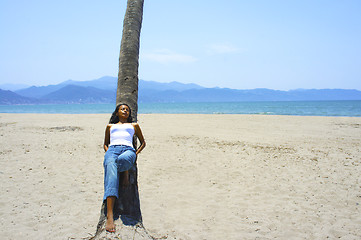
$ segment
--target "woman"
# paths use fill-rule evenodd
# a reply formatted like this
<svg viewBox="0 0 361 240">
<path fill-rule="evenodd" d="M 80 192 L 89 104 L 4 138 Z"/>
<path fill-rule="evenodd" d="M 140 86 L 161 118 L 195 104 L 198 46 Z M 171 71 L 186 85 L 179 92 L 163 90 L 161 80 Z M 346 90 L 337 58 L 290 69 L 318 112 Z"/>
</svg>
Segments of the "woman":
<svg viewBox="0 0 361 240">
<path fill-rule="evenodd" d="M 105 173 L 104 180 L 104 199 L 107 203 L 107 215 L 106 230 L 109 232 L 115 232 L 115 226 L 113 216 L 113 210 L 115 199 L 118 198 L 119 178 L 121 172 L 124 172 L 123 186 L 128 184 L 128 171 L 134 164 L 138 154 L 143 150 L 146 145 L 142 132 L 138 123 L 132 123 L 131 112 L 130 107 L 126 104 L 119 104 L 114 111 L 106 128 L 104 143 L 104 150 L 106 151 L 103 164 Z M 134 134 L 138 137 L 140 144 L 139 148 L 136 151 L 133 146 L 133 138 Z"/>
</svg>

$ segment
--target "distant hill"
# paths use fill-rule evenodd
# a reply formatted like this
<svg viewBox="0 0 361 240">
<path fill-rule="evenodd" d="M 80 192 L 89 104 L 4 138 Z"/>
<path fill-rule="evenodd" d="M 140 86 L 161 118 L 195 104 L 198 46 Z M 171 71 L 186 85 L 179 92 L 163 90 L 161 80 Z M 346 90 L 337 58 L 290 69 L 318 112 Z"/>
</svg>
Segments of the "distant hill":
<svg viewBox="0 0 361 240">
<path fill-rule="evenodd" d="M 41 98 L 66 86 L 71 85 L 85 87 L 92 87 L 104 90 L 116 91 L 117 87 L 117 77 L 112 77 L 106 76 L 101 78 L 90 81 L 79 81 L 69 80 L 56 85 L 40 86 L 33 86 L 15 91 L 15 93 L 25 97 L 36 98 Z M 168 90 L 181 91 L 192 89 L 202 89 L 202 87 L 196 84 L 185 84 L 177 82 L 165 83 L 161 83 L 153 81 L 149 81 L 139 80 L 139 89 L 153 90 L 162 91 Z"/>
<path fill-rule="evenodd" d="M 298 100 L 310 99 L 311 100 L 361 100 L 360 96 L 361 92 L 361 91 L 355 90 L 349 89 L 351 90 L 339 89 L 301 89 L 297 90 L 292 90 L 288 91 L 289 96 L 295 101 Z"/>
<path fill-rule="evenodd" d="M 180 92 L 171 90 L 165 91 L 158 91 L 154 90 L 150 91 L 139 91 L 139 101 L 142 102 L 225 102 L 248 101 L 307 101 L 330 100 L 361 100 L 361 91 L 354 90 L 332 89 L 313 90 L 297 91 L 298 90 L 290 91 L 283 91 L 267 89 L 240 90 L 223 88 L 205 88 L 201 89 L 193 89 Z"/>
<path fill-rule="evenodd" d="M 98 79 L 87 81 L 79 81 L 69 80 L 61 83 L 60 85 L 64 86 L 65 85 L 73 85 L 85 87 L 92 87 L 104 90 L 113 90 L 117 88 L 117 78 L 115 77 L 105 76 Z"/>
<path fill-rule="evenodd" d="M 33 86 L 15 91 L 15 93 L 25 97 L 38 98 L 43 98 L 43 97 L 63 88 L 70 85 L 84 87 L 92 87 L 104 90 L 113 90 L 117 88 L 117 78 L 113 77 L 103 77 L 98 79 L 90 81 L 79 81 L 69 80 L 56 85 L 40 86 Z"/>
<path fill-rule="evenodd" d="M 21 104 L 29 104 L 36 103 L 39 102 L 35 99 L 33 99 L 21 96 L 13 92 L 8 90 L 4 90 L 0 89 L 0 105 L 4 105 Z"/>
<path fill-rule="evenodd" d="M 165 91 L 169 90 L 178 91 L 178 92 L 183 91 L 194 89 L 202 89 L 205 88 L 196 84 L 191 83 L 189 84 L 185 84 L 173 81 L 174 82 L 166 83 L 161 83 L 153 81 L 148 81 L 140 80 L 139 83 L 139 89 L 144 91 L 147 90 Z"/>
<path fill-rule="evenodd" d="M 41 100 L 53 103 L 114 103 L 116 98 L 116 91 L 104 90 L 92 87 L 84 87 L 73 85 L 68 85 L 58 90 L 41 97 Z"/>
<path fill-rule="evenodd" d="M 60 89 L 67 85 L 58 84 L 58 85 L 39 86 L 41 87 L 34 86 L 31 86 L 31 87 L 15 91 L 15 93 L 16 93 L 22 96 L 32 98 L 40 98 L 44 96 Z"/>
<path fill-rule="evenodd" d="M 223 102 L 252 101 L 308 101 L 331 100 L 361 100 L 361 91 L 356 90 L 338 89 L 301 89 L 285 91 L 259 88 L 260 89 L 241 90 L 225 88 L 207 88 L 194 84 L 185 84 L 177 82 L 164 83 L 140 80 L 139 83 L 139 102 Z M 1 104 L 16 104 L 39 103 L 114 103 L 116 98 L 117 78 L 106 76 L 101 78 L 90 81 L 79 81 L 69 80 L 56 85 L 43 86 L 39 87 L 35 86 L 30 87 L 13 92 L 9 91 L 0 91 Z"/>
</svg>

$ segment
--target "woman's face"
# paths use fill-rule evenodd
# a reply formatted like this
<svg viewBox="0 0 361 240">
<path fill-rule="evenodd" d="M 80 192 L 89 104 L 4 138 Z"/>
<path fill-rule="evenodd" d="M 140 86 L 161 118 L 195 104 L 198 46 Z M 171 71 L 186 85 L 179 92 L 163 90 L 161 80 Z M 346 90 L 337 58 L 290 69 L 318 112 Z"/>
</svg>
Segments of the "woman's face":
<svg viewBox="0 0 361 240">
<path fill-rule="evenodd" d="M 128 118 L 130 113 L 129 107 L 125 105 L 121 105 L 119 108 L 118 112 L 117 113 L 118 117 L 121 118 Z"/>
</svg>

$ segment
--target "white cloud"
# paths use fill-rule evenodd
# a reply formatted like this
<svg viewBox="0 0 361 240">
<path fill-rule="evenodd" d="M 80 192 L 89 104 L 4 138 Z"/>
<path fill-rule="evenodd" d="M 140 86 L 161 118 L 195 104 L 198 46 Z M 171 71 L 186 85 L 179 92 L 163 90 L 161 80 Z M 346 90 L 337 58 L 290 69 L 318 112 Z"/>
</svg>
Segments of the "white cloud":
<svg viewBox="0 0 361 240">
<path fill-rule="evenodd" d="M 230 44 L 212 44 L 207 46 L 207 53 L 212 55 L 215 54 L 221 54 L 236 53 L 242 50 Z"/>
<path fill-rule="evenodd" d="M 167 49 L 161 49 L 163 50 L 158 50 L 152 53 L 148 53 L 142 54 L 142 58 L 162 63 L 191 63 L 196 61 L 198 60 L 194 57 L 190 55 L 175 53 Z"/>
</svg>

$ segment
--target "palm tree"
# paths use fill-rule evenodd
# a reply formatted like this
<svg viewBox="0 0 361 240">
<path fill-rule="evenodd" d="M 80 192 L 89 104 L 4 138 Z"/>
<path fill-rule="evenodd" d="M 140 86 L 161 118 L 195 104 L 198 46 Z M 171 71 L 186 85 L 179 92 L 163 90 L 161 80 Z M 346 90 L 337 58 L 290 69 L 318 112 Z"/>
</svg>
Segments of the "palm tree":
<svg viewBox="0 0 361 240">
<path fill-rule="evenodd" d="M 133 121 L 137 121 L 137 113 L 138 107 L 137 103 L 138 97 L 138 67 L 140 34 L 142 21 L 143 7 L 144 0 L 128 0 L 126 12 L 123 25 L 123 31 L 120 51 L 119 62 L 118 82 L 116 104 L 126 102 L 131 108 L 133 117 Z"/>
<path fill-rule="evenodd" d="M 138 100 L 138 75 L 140 35 L 142 20 L 144 0 L 128 0 L 123 25 L 123 29 L 119 59 L 119 64 L 118 81 L 116 103 L 126 103 L 130 106 L 132 114 L 133 122 L 137 122 Z M 137 181 L 137 166 L 136 165 L 129 171 L 130 185 L 128 188 L 119 190 L 119 195 L 118 204 L 115 205 L 115 209 L 118 209 L 121 215 L 127 215 L 136 220 L 141 222 L 141 217 Z"/>
<path fill-rule="evenodd" d="M 125 103 L 129 105 L 131 109 L 133 119 L 133 123 L 137 121 L 137 115 L 138 107 L 137 103 L 138 97 L 138 87 L 139 43 L 142 20 L 144 0 L 128 0 L 123 25 L 123 30 L 120 50 L 118 79 L 116 104 Z M 129 171 L 129 186 L 125 188 L 119 187 L 119 199 L 116 200 L 114 208 L 114 216 L 122 218 L 124 224 L 142 226 L 142 218 L 140 208 L 137 177 L 137 165 L 135 164 Z M 104 228 L 106 217 L 106 205 L 105 201 L 102 205 L 100 217 L 97 228 L 96 235 L 90 239 L 96 239 L 101 238 L 100 234 L 104 232 Z"/>
</svg>

